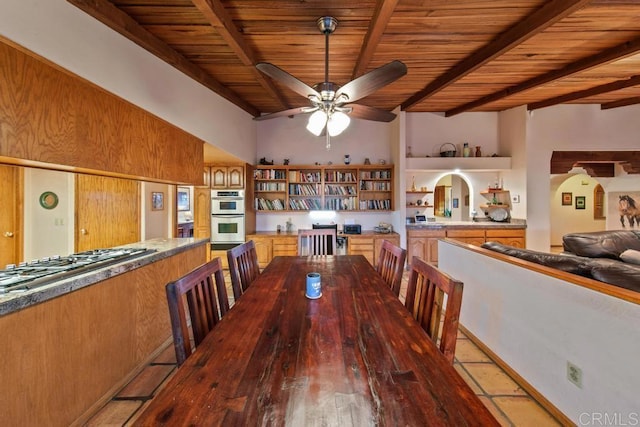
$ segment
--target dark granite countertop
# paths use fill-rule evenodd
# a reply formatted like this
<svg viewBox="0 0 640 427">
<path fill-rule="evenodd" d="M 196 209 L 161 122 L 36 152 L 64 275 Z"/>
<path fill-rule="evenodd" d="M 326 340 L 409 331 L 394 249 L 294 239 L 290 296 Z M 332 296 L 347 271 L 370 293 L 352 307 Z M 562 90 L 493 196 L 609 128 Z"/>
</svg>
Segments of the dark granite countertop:
<svg viewBox="0 0 640 427">
<path fill-rule="evenodd" d="M 209 239 L 182 238 L 168 239 L 158 238 L 120 246 L 124 248 L 145 248 L 156 250 L 144 255 L 106 266 L 70 277 L 23 292 L 0 294 L 0 316 L 8 314 L 68 293 L 155 262 L 175 255 L 198 246 L 209 243 Z"/>
</svg>

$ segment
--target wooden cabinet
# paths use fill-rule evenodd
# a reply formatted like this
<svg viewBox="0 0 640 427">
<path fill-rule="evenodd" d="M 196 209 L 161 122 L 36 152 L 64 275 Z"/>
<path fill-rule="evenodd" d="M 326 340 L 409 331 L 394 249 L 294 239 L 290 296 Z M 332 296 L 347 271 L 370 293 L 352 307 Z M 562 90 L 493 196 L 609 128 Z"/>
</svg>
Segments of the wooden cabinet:
<svg viewBox="0 0 640 427">
<path fill-rule="evenodd" d="M 297 255 L 297 234 L 272 234 L 267 233 L 263 234 L 251 234 L 246 236 L 246 240 L 253 240 L 255 245 L 259 264 L 261 268 L 265 268 L 275 256 L 284 256 Z"/>
<path fill-rule="evenodd" d="M 487 229 L 486 232 L 485 241 L 495 241 L 507 245 L 519 248 L 526 248 L 526 234 L 524 229 Z"/>
<path fill-rule="evenodd" d="M 255 196 L 254 205 L 258 212 L 326 210 L 343 211 L 393 211 L 393 166 L 368 165 L 340 166 L 329 165 L 325 166 L 264 166 L 260 165 L 255 167 L 252 187 Z"/>
<path fill-rule="evenodd" d="M 374 256 L 375 245 L 374 244 L 374 239 L 370 236 L 366 236 L 348 235 L 348 243 L 347 247 L 349 255 L 363 255 L 373 266 L 376 260 Z"/>
<path fill-rule="evenodd" d="M 463 230 L 446 230 L 446 237 L 460 241 L 466 243 L 478 246 L 482 245 L 485 241 L 485 229 L 467 229 Z"/>
<path fill-rule="evenodd" d="M 437 244 L 438 240 L 446 237 L 446 230 L 411 229 L 408 230 L 407 243 L 407 263 L 411 263 L 412 258 L 416 256 L 431 263 L 437 263 L 438 257 L 438 249 Z"/>
<path fill-rule="evenodd" d="M 420 258 L 432 263 L 438 263 L 438 253 L 437 244 L 438 240 L 446 237 L 455 240 L 465 243 L 479 246 L 488 241 L 495 241 L 503 244 L 520 248 L 525 248 L 525 229 L 505 228 L 495 228 L 480 227 L 476 228 L 453 228 L 431 229 L 407 229 L 407 263 L 410 263 L 413 256 L 417 256 Z"/>
<path fill-rule="evenodd" d="M 244 167 L 240 165 L 225 166 L 223 165 L 210 165 L 210 187 L 214 189 L 244 189 Z"/>
</svg>

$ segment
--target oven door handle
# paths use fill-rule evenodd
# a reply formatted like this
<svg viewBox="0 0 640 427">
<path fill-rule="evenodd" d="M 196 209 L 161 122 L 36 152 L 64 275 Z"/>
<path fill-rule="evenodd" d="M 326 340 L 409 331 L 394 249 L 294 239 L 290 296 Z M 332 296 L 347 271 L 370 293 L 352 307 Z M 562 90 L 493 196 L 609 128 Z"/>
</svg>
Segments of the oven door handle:
<svg viewBox="0 0 640 427">
<path fill-rule="evenodd" d="M 212 200 L 232 201 L 241 201 L 245 199 L 241 197 L 240 197 L 212 197 Z"/>
<path fill-rule="evenodd" d="M 213 217 L 222 218 L 242 218 L 246 215 L 242 214 L 214 214 L 216 213 L 212 214 Z"/>
</svg>

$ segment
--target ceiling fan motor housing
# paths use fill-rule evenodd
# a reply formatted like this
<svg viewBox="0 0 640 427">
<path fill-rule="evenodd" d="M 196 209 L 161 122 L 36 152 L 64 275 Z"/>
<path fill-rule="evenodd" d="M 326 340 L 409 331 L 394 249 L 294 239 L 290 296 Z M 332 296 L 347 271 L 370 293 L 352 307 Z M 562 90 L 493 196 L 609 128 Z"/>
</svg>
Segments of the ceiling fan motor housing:
<svg viewBox="0 0 640 427">
<path fill-rule="evenodd" d="M 317 20 L 317 25 L 320 30 L 323 34 L 330 34 L 334 32 L 337 26 L 338 22 L 335 18 L 326 16 L 328 17 L 322 17 Z"/>
</svg>

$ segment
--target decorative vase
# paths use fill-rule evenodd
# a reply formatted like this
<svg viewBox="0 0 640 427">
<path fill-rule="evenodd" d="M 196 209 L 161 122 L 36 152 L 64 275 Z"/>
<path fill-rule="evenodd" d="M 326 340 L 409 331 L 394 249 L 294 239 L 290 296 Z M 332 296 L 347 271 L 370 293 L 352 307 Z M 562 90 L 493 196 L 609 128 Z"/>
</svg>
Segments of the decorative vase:
<svg viewBox="0 0 640 427">
<path fill-rule="evenodd" d="M 481 151 L 481 147 L 480 146 L 476 146 L 475 157 L 481 157 L 482 155 Z"/>
<path fill-rule="evenodd" d="M 416 191 L 415 178 L 415 176 L 413 176 L 412 179 L 412 184 L 411 191 L 414 192 Z"/>
<path fill-rule="evenodd" d="M 470 157 L 470 154 L 471 150 L 468 143 L 465 142 L 463 145 L 463 157 Z"/>
</svg>

